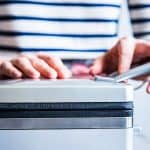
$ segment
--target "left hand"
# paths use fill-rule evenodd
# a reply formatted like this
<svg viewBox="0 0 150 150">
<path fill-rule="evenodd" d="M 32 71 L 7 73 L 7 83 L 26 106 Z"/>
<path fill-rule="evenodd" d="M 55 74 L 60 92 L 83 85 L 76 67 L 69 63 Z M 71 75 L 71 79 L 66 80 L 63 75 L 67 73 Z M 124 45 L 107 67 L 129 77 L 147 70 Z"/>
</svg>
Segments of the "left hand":
<svg viewBox="0 0 150 150">
<path fill-rule="evenodd" d="M 35 79 L 43 77 L 45 78 L 54 79 L 58 78 L 61 79 L 69 78 L 71 77 L 71 73 L 68 69 L 59 58 L 56 58 L 52 56 L 45 54 L 39 53 L 41 54 L 31 56 L 23 55 L 19 55 L 18 57 L 14 58 L 9 61 L 4 60 L 0 62 L 0 75 L 1 77 L 5 77 L 4 79 L 10 78 L 14 79 L 23 78 L 28 78 Z"/>
</svg>

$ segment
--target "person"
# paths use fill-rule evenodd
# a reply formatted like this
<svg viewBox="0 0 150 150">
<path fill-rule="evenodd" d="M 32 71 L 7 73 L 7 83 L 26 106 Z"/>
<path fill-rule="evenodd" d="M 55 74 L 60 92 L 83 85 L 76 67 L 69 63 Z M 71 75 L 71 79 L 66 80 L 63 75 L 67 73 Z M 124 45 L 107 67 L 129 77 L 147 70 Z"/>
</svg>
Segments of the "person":
<svg viewBox="0 0 150 150">
<path fill-rule="evenodd" d="M 47 0 L 42 1 L 38 0 L 2 0 L 0 3 L 0 50 L 5 51 L 17 51 L 21 53 L 26 53 L 10 60 L 2 60 L 0 66 L 0 75 L 9 77 L 10 78 L 20 78 L 24 77 L 33 78 L 40 78 L 41 76 L 47 78 L 70 78 L 71 73 L 59 58 L 53 56 L 58 56 L 63 59 L 67 58 L 72 59 L 94 59 L 97 55 L 102 54 L 108 51 L 116 41 L 118 36 L 118 23 L 121 10 L 122 0 L 89 0 L 85 2 L 83 0 L 73 1 L 68 0 L 64 1 L 58 0 L 57 1 Z M 128 2 L 132 24 L 135 37 L 145 39 L 145 43 L 150 39 L 149 16 L 149 0 L 130 0 Z M 39 54 L 31 55 L 32 52 L 38 52 L 40 51 L 45 52 Z M 81 68 L 77 71 L 82 72 L 83 70 L 87 73 L 89 69 L 81 69 Z M 133 42 L 138 48 L 139 44 L 135 44 L 137 41 L 130 40 L 129 43 Z M 90 69 L 92 73 L 96 70 Z M 29 53 L 29 55 L 25 54 Z"/>
</svg>

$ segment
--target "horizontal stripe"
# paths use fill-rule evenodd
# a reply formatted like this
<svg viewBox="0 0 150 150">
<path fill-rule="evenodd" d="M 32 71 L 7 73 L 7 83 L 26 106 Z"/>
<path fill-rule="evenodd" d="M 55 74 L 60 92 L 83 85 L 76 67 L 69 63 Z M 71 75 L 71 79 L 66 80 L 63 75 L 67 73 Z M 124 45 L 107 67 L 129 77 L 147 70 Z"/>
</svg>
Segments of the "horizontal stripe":
<svg viewBox="0 0 150 150">
<path fill-rule="evenodd" d="M 116 4 L 117 5 L 121 3 L 121 0 L 110 0 L 112 1 L 108 0 L 100 0 L 102 1 L 96 0 L 85 0 L 87 1 L 83 0 L 85 1 L 81 0 L 71 0 L 71 3 L 91 3 L 96 4 L 94 3 L 103 4 Z M 66 3 L 70 3 L 70 0 L 8 0 L 6 1 L 20 1 L 35 2 L 39 2 L 42 3 L 40 2 L 45 3 L 60 3 L 65 2 Z M 2 0 L 1 0 L 2 2 L 5 1 L 7 0 Z"/>
<path fill-rule="evenodd" d="M 25 5 L 17 6 L 19 5 L 11 5 L 13 6 L 8 6 L 0 7 L 0 16 L 15 16 L 30 17 L 47 18 L 73 18 L 96 19 L 94 18 L 101 19 L 118 19 L 119 15 L 119 9 L 107 7 L 97 8 L 99 7 L 89 8 L 77 8 L 75 7 L 71 8 L 71 11 L 70 10 L 70 8 L 62 7 L 54 7 L 48 8 L 50 7 L 34 6 L 34 9 L 30 4 L 29 6 Z"/>
<path fill-rule="evenodd" d="M 59 2 L 55 3 L 57 2 L 44 2 L 28 1 L 18 1 L 16 0 L 12 1 L 6 0 L 8 1 L 0 1 L 0 6 L 8 4 L 25 4 L 30 5 L 28 4 L 37 5 L 42 5 L 55 6 L 59 6 L 74 7 L 111 7 L 120 8 L 120 5 L 112 4 L 108 4 L 102 3 L 104 4 L 96 3 L 86 3 L 88 2 L 84 3 L 83 2 L 77 3 L 70 2 L 72 3 L 67 2 L 57 3 Z"/>
<path fill-rule="evenodd" d="M 49 52 L 51 51 L 44 51 L 43 53 L 56 57 L 58 57 L 65 60 L 66 59 L 73 60 L 73 59 L 77 60 L 78 59 L 93 59 L 97 58 L 97 56 L 102 55 L 106 52 L 85 52 L 87 53 L 80 52 L 76 53 L 78 52 L 70 52 L 64 51 L 66 52 L 61 51 L 57 51 L 51 52 L 53 51 Z M 40 53 L 38 52 L 31 52 L 27 51 L 29 52 L 12 51 L 9 50 L 9 52 L 7 49 L 3 50 L 5 49 L 0 49 L 0 56 L 4 56 L 2 57 L 6 60 L 9 60 L 16 57 L 21 54 L 30 55 L 28 56 L 35 55 L 36 53 Z"/>
<path fill-rule="evenodd" d="M 132 9 L 136 10 L 139 9 L 150 8 L 150 4 L 136 4 L 132 5 L 129 5 L 129 8 Z"/>
<path fill-rule="evenodd" d="M 150 18 L 143 18 L 139 19 L 132 19 L 132 23 L 143 23 L 150 22 Z"/>
<path fill-rule="evenodd" d="M 134 32 L 134 35 L 137 37 L 148 35 L 150 35 L 150 31 L 148 32 Z"/>
<path fill-rule="evenodd" d="M 68 38 L 56 37 L 48 38 L 44 36 L 38 36 L 40 37 L 34 36 L 18 36 L 14 37 L 6 36 L 0 36 L 0 45 L 10 46 L 17 47 L 23 47 L 30 48 L 28 47 L 41 48 L 39 49 L 46 48 L 50 48 L 50 47 L 58 49 L 64 48 L 67 49 L 75 49 L 73 48 L 80 49 L 108 49 L 113 46 L 116 41 L 116 37 L 112 38 L 113 37 L 105 38 Z"/>
<path fill-rule="evenodd" d="M 150 41 L 150 34 L 146 35 L 136 36 L 134 37 L 144 40 Z"/>
<path fill-rule="evenodd" d="M 108 50 L 104 49 L 86 49 L 82 50 L 76 49 L 61 49 L 50 48 L 46 49 L 42 49 L 42 51 L 62 51 L 66 52 L 64 51 L 69 52 L 105 52 Z M 41 49 L 35 48 L 21 48 L 17 47 L 5 46 L 0 45 L 0 49 L 3 50 L 18 51 L 24 51 L 29 52 L 27 51 L 32 52 L 37 51 L 41 51 Z"/>
<path fill-rule="evenodd" d="M 118 35 L 116 34 L 107 34 L 109 35 L 105 34 L 53 34 L 39 33 L 35 33 L 19 32 L 12 32 L 14 31 L 10 32 L 4 31 L 0 31 L 0 36 L 41 36 L 56 37 L 64 37 L 79 38 L 101 38 L 114 37 Z"/>
<path fill-rule="evenodd" d="M 59 22 L 86 22 L 84 23 L 91 22 L 103 22 L 118 23 L 118 20 L 116 19 L 83 19 L 85 18 L 81 19 L 76 19 L 72 18 L 68 19 L 70 18 L 47 18 L 33 17 L 17 16 L 0 16 L 0 21 L 16 20 L 31 20 L 40 21 L 44 21 Z"/>
<path fill-rule="evenodd" d="M 150 1 L 148 0 L 128 0 L 130 5 L 144 5 L 142 4 L 146 5 L 144 4 L 150 4 Z"/>
<path fill-rule="evenodd" d="M 146 22 L 148 23 L 138 24 L 134 24 L 133 27 L 133 31 L 136 32 L 149 32 L 150 30 L 150 22 Z"/>
<path fill-rule="evenodd" d="M 85 59 L 83 60 L 88 59 L 88 60 L 91 59 L 95 59 L 99 56 L 104 54 L 107 52 L 101 52 L 103 51 L 97 52 L 72 52 L 64 51 L 66 52 L 61 51 L 57 51 L 51 52 L 53 51 L 49 52 L 51 51 L 46 51 L 43 53 L 56 57 L 58 57 L 65 60 L 65 59 L 70 60 Z M 23 54 L 31 56 L 31 55 L 35 55 L 36 53 L 40 53 L 38 52 L 20 52 Z M 17 52 L 16 50 L 15 52 Z"/>
<path fill-rule="evenodd" d="M 39 22 L 23 20 L 17 20 L 13 21 L 6 21 L 0 22 L 0 30 L 3 31 L 8 31 L 29 32 L 52 33 L 56 33 L 63 34 L 61 33 L 70 34 L 72 33 L 75 34 L 112 34 L 116 33 L 117 25 L 113 23 L 105 23 L 107 22 L 101 23 L 92 23 L 84 24 L 86 23 L 81 23 L 75 22 L 77 23 L 71 24 L 71 25 L 65 22 L 58 23 L 58 22 Z"/>
<path fill-rule="evenodd" d="M 102 1 L 98 0 L 83 0 L 86 1 L 88 3 L 102 3 L 111 4 L 109 3 L 113 4 L 117 4 L 120 3 L 121 0 L 110 0 L 112 1 L 108 0 L 100 0 Z M 70 0 L 25 0 L 28 1 L 41 2 L 41 1 L 44 2 L 48 2 L 46 3 L 52 2 L 56 2 L 61 3 L 62 1 L 65 2 L 70 3 Z M 76 3 L 81 3 L 84 1 L 82 0 L 71 0 L 71 2 Z"/>
<path fill-rule="evenodd" d="M 148 18 L 146 19 L 150 18 L 150 14 L 149 16 L 150 12 L 150 9 L 140 9 L 138 10 L 134 10 L 130 11 L 130 14 L 132 19 L 135 19 L 146 18 L 144 19 Z"/>
</svg>

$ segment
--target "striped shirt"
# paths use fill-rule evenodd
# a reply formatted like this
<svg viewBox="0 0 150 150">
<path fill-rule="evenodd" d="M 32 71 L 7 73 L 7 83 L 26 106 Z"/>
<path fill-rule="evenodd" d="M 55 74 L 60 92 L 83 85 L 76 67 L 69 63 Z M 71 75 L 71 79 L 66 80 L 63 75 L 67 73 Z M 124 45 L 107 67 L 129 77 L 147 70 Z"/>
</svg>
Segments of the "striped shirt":
<svg viewBox="0 0 150 150">
<path fill-rule="evenodd" d="M 130 13 L 132 24 L 134 35 L 137 39 L 138 38 L 144 39 L 150 41 L 150 0 L 129 0 L 129 5 Z"/>
<path fill-rule="evenodd" d="M 122 0 L 0 0 L 0 50 L 16 51 L 25 52 L 33 52 L 44 51 L 53 54 L 57 55 L 63 58 L 95 58 L 98 54 L 106 52 L 116 41 L 118 34 L 118 24 L 121 8 Z M 129 8 L 133 25 L 134 35 L 139 38 L 150 39 L 150 0 L 129 0 Z"/>
</svg>

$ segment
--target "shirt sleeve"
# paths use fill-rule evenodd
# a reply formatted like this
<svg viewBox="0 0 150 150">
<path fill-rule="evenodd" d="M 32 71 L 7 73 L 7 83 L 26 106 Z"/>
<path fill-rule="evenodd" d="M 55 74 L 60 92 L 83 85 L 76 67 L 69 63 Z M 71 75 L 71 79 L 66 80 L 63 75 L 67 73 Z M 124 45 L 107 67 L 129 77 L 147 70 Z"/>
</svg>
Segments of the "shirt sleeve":
<svg viewBox="0 0 150 150">
<path fill-rule="evenodd" d="M 150 0 L 128 0 L 129 11 L 130 13 L 131 20 L 132 26 L 134 37 L 142 39 L 149 40 L 150 42 Z"/>
</svg>

